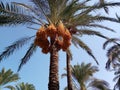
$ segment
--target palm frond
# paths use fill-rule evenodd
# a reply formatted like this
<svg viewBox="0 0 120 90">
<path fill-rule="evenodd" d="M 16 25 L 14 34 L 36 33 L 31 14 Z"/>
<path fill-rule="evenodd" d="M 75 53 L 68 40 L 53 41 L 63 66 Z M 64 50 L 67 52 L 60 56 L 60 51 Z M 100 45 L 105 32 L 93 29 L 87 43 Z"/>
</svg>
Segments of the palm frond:
<svg viewBox="0 0 120 90">
<path fill-rule="evenodd" d="M 29 1 L 33 2 L 36 8 L 40 13 L 42 8 L 43 9 L 45 10 L 45 13 L 50 13 L 49 7 L 48 0 L 31 0 Z"/>
<path fill-rule="evenodd" d="M 116 38 L 110 38 L 112 39 L 108 39 L 103 45 L 103 49 L 105 49 L 108 44 L 111 43 L 115 43 L 119 45 L 116 41 L 120 41 L 120 39 Z"/>
<path fill-rule="evenodd" d="M 3 68 L 1 72 L 0 73 L 0 86 L 3 86 L 9 83 L 17 81 L 19 78 L 19 77 L 17 73 L 14 74 L 12 70 L 11 72 L 11 69 L 7 70 L 7 71 Z"/>
<path fill-rule="evenodd" d="M 20 39 L 16 41 L 11 45 L 7 47 L 6 48 L 0 55 L 0 61 L 1 61 L 6 58 L 13 54 L 15 51 L 19 49 L 29 41 L 35 36 L 30 36 L 32 37 L 25 37 Z"/>
<path fill-rule="evenodd" d="M 31 0 L 31 2 L 33 2 L 35 6 L 35 9 L 39 12 L 41 17 L 48 22 L 50 22 L 50 18 L 49 20 L 48 16 L 50 13 L 49 7 L 48 0 Z"/>
<path fill-rule="evenodd" d="M 26 83 L 22 82 L 23 83 L 20 83 L 14 87 L 16 87 L 16 90 L 35 90 L 35 88 L 33 84 Z"/>
<path fill-rule="evenodd" d="M 92 66 L 91 63 L 86 64 L 84 63 L 79 64 L 81 65 L 78 64 L 73 66 L 72 69 L 72 74 L 74 78 L 75 79 L 80 83 L 84 83 L 88 80 L 89 80 L 91 76 L 93 76 L 94 73 L 98 71 L 98 68 L 96 66 Z"/>
<path fill-rule="evenodd" d="M 7 88 L 11 90 L 16 90 L 14 86 L 9 85 L 4 87 L 5 88 Z"/>
<path fill-rule="evenodd" d="M 116 68 L 116 64 L 118 66 L 119 61 L 120 47 L 119 45 L 115 45 L 111 47 L 110 47 L 107 52 L 108 61 L 107 61 L 106 65 L 106 69 L 110 69 L 110 65 L 112 64 L 114 69 L 115 66 Z M 118 61 L 118 62 L 117 63 L 117 61 Z"/>
<path fill-rule="evenodd" d="M 114 90 L 119 89 L 120 90 L 120 77 L 117 82 L 114 86 Z"/>
<path fill-rule="evenodd" d="M 75 1 L 70 1 L 68 5 L 66 1 L 67 6 L 66 4 L 66 6 L 60 14 L 61 15 L 63 15 L 60 17 L 63 17 L 61 18 L 69 21 L 70 17 L 71 19 L 73 15 L 74 17 L 74 13 L 75 14 L 78 9 L 79 11 L 80 6 L 77 2 L 79 1 L 77 0 L 73 0 Z"/>
<path fill-rule="evenodd" d="M 18 68 L 18 71 L 20 71 L 21 67 L 28 62 L 28 61 L 36 50 L 37 48 L 37 47 L 33 42 L 27 51 L 25 55 L 21 60 L 21 62 Z"/>
<path fill-rule="evenodd" d="M 94 56 L 90 48 L 83 42 L 78 38 L 74 36 L 72 36 L 72 40 L 73 44 L 77 47 L 78 44 L 81 48 L 85 49 L 85 50 L 88 54 L 89 55 L 94 59 L 97 64 L 99 64 L 95 57 Z"/>
<path fill-rule="evenodd" d="M 120 75 L 119 74 L 117 75 L 113 78 L 113 81 L 115 81 L 119 79 Z"/>
<path fill-rule="evenodd" d="M 95 88 L 101 90 L 110 90 L 109 87 L 109 83 L 107 81 L 96 79 L 95 79 L 91 81 L 88 86 L 89 87 Z"/>
<path fill-rule="evenodd" d="M 97 31 L 89 30 L 85 29 L 87 30 L 77 30 L 78 33 L 79 31 L 80 35 L 94 35 L 107 39 L 109 38 L 103 35 L 99 32 Z"/>
<path fill-rule="evenodd" d="M 95 20 L 100 21 L 109 21 L 113 22 L 120 23 L 120 20 L 118 19 L 113 18 L 109 17 L 101 16 L 96 16 L 95 18 L 93 17 L 94 18 L 93 21 L 97 21 Z"/>
<path fill-rule="evenodd" d="M 97 7 L 98 9 L 102 7 L 107 7 L 110 6 L 108 7 L 120 6 L 120 2 L 117 2 L 113 3 L 115 2 L 111 3 L 113 2 L 110 2 L 102 4 Z"/>
<path fill-rule="evenodd" d="M 98 10 L 102 8 L 105 9 L 105 10 L 108 14 L 108 10 L 107 7 L 111 7 L 120 6 L 120 2 L 114 2 L 116 3 L 112 2 L 114 3 L 110 2 L 108 3 L 106 2 L 102 3 L 104 4 L 97 3 L 92 6 L 90 6 L 86 7 L 86 10 L 81 13 L 87 13 L 85 14 L 92 12 L 90 11 Z"/>
<path fill-rule="evenodd" d="M 115 30 L 111 28 L 101 25 L 97 24 L 90 24 L 88 25 L 84 25 L 85 28 L 85 26 L 89 27 L 98 28 L 105 29 L 110 31 L 115 32 Z"/>
<path fill-rule="evenodd" d="M 14 4 L 12 3 L 10 4 L 6 3 L 8 4 L 4 4 L 1 0 L 0 5 L 0 25 L 9 25 L 13 24 L 11 25 L 22 24 L 32 24 L 33 19 L 29 12 L 28 13 L 26 9 L 25 11 L 25 9 Z"/>
<path fill-rule="evenodd" d="M 27 11 L 32 12 L 30 13 L 34 15 L 32 15 L 33 19 L 34 19 L 38 22 L 35 23 L 40 22 L 42 24 L 43 24 L 45 23 L 41 20 L 44 19 L 40 11 L 39 13 L 38 10 L 37 11 L 34 7 L 30 6 L 27 5 L 22 3 L 12 2 L 14 4 L 20 7 L 22 7 L 26 9 Z M 38 18 L 39 18 L 39 19 L 38 20 Z M 32 22 L 33 22 L 33 21 L 32 20 Z"/>
</svg>

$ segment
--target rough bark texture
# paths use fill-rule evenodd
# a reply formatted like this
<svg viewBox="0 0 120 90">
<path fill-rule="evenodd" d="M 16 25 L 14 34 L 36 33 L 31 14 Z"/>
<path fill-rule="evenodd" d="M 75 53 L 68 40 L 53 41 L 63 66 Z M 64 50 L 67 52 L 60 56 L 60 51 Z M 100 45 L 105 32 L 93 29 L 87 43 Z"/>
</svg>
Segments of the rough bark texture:
<svg viewBox="0 0 120 90">
<path fill-rule="evenodd" d="M 58 70 L 58 51 L 55 45 L 53 45 L 50 52 L 50 68 L 49 79 L 48 90 L 59 90 L 59 83 Z"/>
<path fill-rule="evenodd" d="M 70 58 L 69 54 L 66 53 L 67 61 L 67 85 L 68 83 L 67 87 L 68 85 L 68 90 L 73 90 L 72 85 L 72 80 L 71 71 Z"/>
</svg>

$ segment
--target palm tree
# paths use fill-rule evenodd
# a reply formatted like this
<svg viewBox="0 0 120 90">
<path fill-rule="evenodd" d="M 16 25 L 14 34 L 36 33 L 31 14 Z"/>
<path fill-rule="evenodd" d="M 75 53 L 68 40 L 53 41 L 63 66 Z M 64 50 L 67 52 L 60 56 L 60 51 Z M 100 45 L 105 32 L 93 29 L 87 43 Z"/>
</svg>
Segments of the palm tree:
<svg viewBox="0 0 120 90">
<path fill-rule="evenodd" d="M 116 38 L 110 38 L 112 39 L 108 39 L 103 45 L 103 48 L 104 50 L 109 43 L 114 43 L 114 45 L 109 48 L 108 47 L 107 54 L 106 55 L 108 59 L 106 65 L 106 69 L 109 70 L 111 66 L 112 68 L 113 66 L 113 70 L 114 69 L 120 66 L 120 44 L 117 42 L 120 41 L 120 39 Z"/>
<path fill-rule="evenodd" d="M 79 0 L 55 0 L 54 2 L 50 0 L 30 0 L 33 2 L 33 6 L 24 4 L 22 3 L 13 2 L 10 4 L 6 3 L 5 5 L 2 1 L 0 4 L 0 25 L 3 26 L 14 26 L 22 24 L 25 25 L 30 25 L 30 26 L 35 24 L 40 26 L 40 29 L 29 27 L 28 28 L 37 30 L 37 32 L 35 36 L 27 37 L 25 37 L 13 43 L 9 46 L 5 48 L 7 49 L 1 53 L 0 57 L 0 61 L 10 56 L 16 50 L 18 50 L 25 45 L 28 41 L 32 41 L 30 46 L 25 55 L 21 60 L 21 62 L 19 66 L 18 71 L 20 70 L 22 66 L 28 62 L 30 58 L 36 50 L 38 46 L 42 49 L 42 52 L 46 54 L 50 52 L 50 65 L 49 82 L 48 86 L 49 90 L 59 90 L 58 69 L 58 53 L 61 49 L 66 52 L 69 51 L 68 49 L 72 42 L 76 47 L 79 46 L 87 51 L 87 53 L 91 56 L 96 60 L 96 59 L 92 53 L 91 49 L 77 36 L 86 35 L 95 35 L 100 37 L 107 38 L 99 32 L 89 29 L 89 27 L 96 27 L 106 29 L 112 31 L 114 30 L 112 29 L 107 27 L 99 24 L 96 24 L 96 22 L 101 21 L 108 21 L 115 22 L 119 23 L 119 18 L 117 19 L 109 17 L 106 17 L 102 15 L 98 15 L 98 13 L 95 15 L 91 14 L 92 12 L 96 10 L 100 10 L 102 8 L 107 8 L 110 6 L 120 6 L 120 3 L 106 3 L 102 4 L 98 3 L 92 6 L 87 4 L 90 0 L 85 0 L 80 2 Z M 79 26 L 80 28 L 76 28 Z M 81 28 L 83 27 L 85 27 L 86 28 Z"/>
<path fill-rule="evenodd" d="M 72 75 L 74 79 L 78 82 L 81 89 L 82 90 L 87 90 L 85 83 L 92 77 L 94 73 L 98 71 L 98 68 L 96 66 L 92 66 L 91 63 L 85 64 L 86 63 L 81 63 L 81 65 L 78 64 L 73 66 L 72 69 Z"/>
<path fill-rule="evenodd" d="M 22 83 L 17 84 L 14 88 L 14 86 L 7 86 L 6 88 L 10 89 L 11 90 L 35 90 L 35 88 L 33 84 L 30 84 L 22 82 Z"/>
<path fill-rule="evenodd" d="M 81 65 L 78 64 L 73 66 L 72 69 L 72 78 L 73 76 L 72 81 L 73 87 L 74 89 L 72 90 L 110 90 L 109 87 L 109 86 L 108 82 L 107 82 L 103 80 L 97 79 L 93 77 L 93 74 L 97 72 L 98 70 L 99 69 L 95 66 L 92 66 L 91 63 L 86 64 L 84 63 L 79 64 Z M 67 87 L 63 90 L 69 90 Z M 66 76 L 66 74 L 64 74 L 61 76 Z"/>
<path fill-rule="evenodd" d="M 116 81 L 117 79 L 117 81 L 114 87 L 114 90 L 118 89 L 116 88 L 120 89 L 120 45 L 118 41 L 120 41 L 120 39 L 118 38 L 112 38 L 110 39 L 109 39 L 104 43 L 103 48 L 105 49 L 108 44 L 109 46 L 109 43 L 114 43 L 113 46 L 109 47 L 107 53 L 107 57 L 108 59 L 106 64 L 106 68 L 107 70 L 111 70 L 111 66 L 113 69 L 114 73 L 115 77 L 114 77 L 113 81 Z"/>
<path fill-rule="evenodd" d="M 0 89 L 5 88 L 3 87 L 9 86 L 7 85 L 13 82 L 15 82 L 19 80 L 19 77 L 17 73 L 12 73 L 14 72 L 10 70 L 12 69 L 6 70 L 3 68 L 0 73 Z"/>
</svg>

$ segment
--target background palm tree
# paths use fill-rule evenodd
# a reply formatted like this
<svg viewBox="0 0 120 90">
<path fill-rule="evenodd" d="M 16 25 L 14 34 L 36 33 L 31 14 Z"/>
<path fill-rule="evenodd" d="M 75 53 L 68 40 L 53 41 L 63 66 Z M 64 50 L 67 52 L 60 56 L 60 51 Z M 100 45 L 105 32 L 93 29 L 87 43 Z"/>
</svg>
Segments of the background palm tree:
<svg viewBox="0 0 120 90">
<path fill-rule="evenodd" d="M 17 25 L 21 24 L 30 25 L 30 26 L 34 24 L 41 26 L 49 31 L 51 30 L 50 27 L 52 26 L 50 25 L 55 26 L 52 30 L 51 33 L 52 31 L 52 36 L 50 36 L 49 45 L 47 44 L 51 48 L 50 51 L 48 47 L 43 48 L 42 52 L 45 53 L 50 53 L 50 65 L 49 84 L 49 90 L 57 90 L 59 89 L 58 70 L 58 52 L 61 48 L 61 46 L 57 41 L 56 43 L 56 39 L 60 40 L 61 37 L 57 37 L 57 34 L 54 32 L 56 27 L 63 24 L 64 29 L 67 29 L 71 34 L 73 36 L 68 38 L 73 42 L 73 43 L 76 47 L 79 46 L 86 50 L 88 54 L 94 58 L 96 60 L 91 50 L 78 36 L 85 35 L 96 35 L 105 38 L 107 38 L 99 32 L 98 32 L 94 30 L 91 30 L 87 27 L 94 27 L 103 28 L 108 30 L 113 31 L 112 29 L 102 25 L 96 24 L 96 22 L 101 21 L 106 21 L 104 20 L 115 22 L 119 22 L 119 19 L 111 18 L 96 14 L 96 15 L 91 14 L 92 11 L 93 13 L 93 10 L 99 10 L 102 8 L 110 6 L 119 6 L 120 4 L 120 3 L 106 3 L 102 4 L 98 3 L 94 5 L 87 5 L 86 3 L 90 2 L 88 1 L 90 0 L 86 0 L 79 2 L 79 0 L 64 0 L 64 2 L 61 0 L 57 0 L 54 2 L 50 0 L 30 0 L 32 1 L 34 6 L 31 6 L 21 3 L 14 2 L 10 4 L 3 4 L 3 2 L 0 3 L 0 25 L 3 26 L 8 26 Z M 5 59 L 5 58 L 10 56 L 16 50 L 17 50 L 23 46 L 29 41 L 33 41 L 32 42 L 24 57 L 21 60 L 18 71 L 19 69 L 28 61 L 35 51 L 36 51 L 37 47 L 36 43 L 34 43 L 35 36 L 31 36 L 33 37 L 26 37 L 19 40 L 15 42 L 11 45 L 7 47 L 5 51 L 2 52 L 0 56 L 0 60 Z M 69 47 L 70 43 L 69 41 L 67 44 L 68 44 L 67 47 L 62 50 L 67 51 L 66 49 Z M 83 26 L 86 28 L 77 28 L 78 26 L 83 27 Z M 35 28 L 29 27 L 29 28 L 33 29 L 37 30 Z M 66 46 L 66 42 L 65 44 L 62 45 L 65 46 Z M 42 41 L 44 41 L 47 39 L 43 40 L 42 38 Z M 39 32 L 40 30 L 39 28 L 39 30 L 37 29 Z M 39 39 L 39 43 L 41 42 Z M 51 35 L 50 31 L 49 34 Z"/>
<path fill-rule="evenodd" d="M 20 79 L 17 73 L 12 73 L 14 72 L 10 70 L 12 69 L 6 70 L 3 68 L 0 73 L 0 89 L 1 89 L 7 86 L 11 83 L 18 81 Z"/>
<path fill-rule="evenodd" d="M 4 88 L 7 88 L 11 90 L 35 90 L 35 88 L 33 84 L 30 84 L 22 82 L 23 83 L 20 83 L 14 86 L 8 86 Z"/>
<path fill-rule="evenodd" d="M 98 71 L 98 68 L 96 66 L 92 66 L 91 63 L 85 64 L 86 63 L 81 63 L 81 65 L 78 64 L 73 66 L 72 69 L 72 75 L 75 80 L 79 83 L 79 88 L 80 86 L 81 90 L 87 90 L 85 83 L 89 81 L 87 80 L 91 80 L 90 79 L 93 75 L 94 73 Z"/>
<path fill-rule="evenodd" d="M 98 72 L 98 68 L 96 66 L 92 66 L 91 63 L 86 64 L 84 63 L 79 64 L 81 65 L 78 64 L 73 66 L 72 69 L 72 78 L 73 76 L 72 80 L 73 86 L 74 89 L 72 90 L 110 90 L 109 87 L 109 83 L 103 80 L 97 79 L 93 77 L 94 73 Z M 65 90 L 69 90 L 66 86 Z M 61 75 L 64 76 L 66 76 L 66 74 Z"/>
<path fill-rule="evenodd" d="M 108 44 L 113 43 L 113 46 L 109 47 L 107 53 L 107 57 L 108 59 L 106 64 L 106 68 L 107 70 L 111 70 L 111 67 L 113 69 L 115 77 L 114 77 L 113 81 L 116 81 L 116 84 L 114 86 L 114 90 L 119 89 L 120 89 L 120 44 L 119 43 L 120 39 L 118 38 L 112 38 L 110 39 L 109 39 L 104 43 L 103 48 L 105 49 L 107 45 L 110 45 Z"/>
<path fill-rule="evenodd" d="M 120 65 L 120 44 L 119 43 L 120 39 L 116 38 L 110 38 L 112 39 L 108 39 L 103 45 L 103 49 L 105 49 L 107 45 L 110 45 L 108 44 L 113 43 L 113 46 L 109 47 L 107 51 L 106 55 L 108 59 L 106 65 L 106 69 L 108 69 L 109 70 L 111 66 L 113 69 L 119 67 Z"/>
</svg>

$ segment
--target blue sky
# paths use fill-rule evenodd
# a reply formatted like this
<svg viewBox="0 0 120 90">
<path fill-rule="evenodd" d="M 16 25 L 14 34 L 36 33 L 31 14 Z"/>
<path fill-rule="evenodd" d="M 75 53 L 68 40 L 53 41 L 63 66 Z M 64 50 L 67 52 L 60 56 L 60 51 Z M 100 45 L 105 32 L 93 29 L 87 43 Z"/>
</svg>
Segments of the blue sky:
<svg viewBox="0 0 120 90">
<path fill-rule="evenodd" d="M 36 88 L 36 90 L 47 90 L 48 88 L 48 84 L 49 66 L 49 54 L 47 55 L 41 53 L 41 49 L 39 47 L 37 51 L 26 65 L 25 64 L 19 73 L 19 74 L 21 78 L 20 81 L 28 82 L 34 84 Z M 107 72 L 105 69 L 105 63 L 107 59 L 105 54 L 106 52 L 107 51 L 102 49 L 102 45 L 105 40 L 98 37 L 90 36 L 92 37 L 85 36 L 81 38 L 93 49 L 93 52 L 100 64 L 99 66 L 98 66 L 100 70 L 99 72 L 95 74 L 95 78 L 96 77 L 100 79 L 103 79 L 109 82 L 112 88 L 114 84 L 112 81 L 112 80 L 114 76 L 112 72 Z M 0 27 L 0 51 L 1 53 L 4 49 L 4 48 L 20 38 L 26 36 L 31 36 L 36 33 L 35 32 L 34 30 L 31 30 L 25 27 L 25 26 L 20 25 L 16 27 Z M 27 44 L 26 46 L 13 54 L 13 55 L 2 62 L 0 64 L 0 68 L 1 70 L 4 66 L 7 69 L 11 68 L 14 72 L 16 72 L 19 64 L 20 62 L 20 60 L 25 53 L 25 50 L 27 50 L 28 46 Z M 81 48 L 77 49 L 75 47 L 71 46 L 71 47 L 73 54 L 73 58 L 72 65 L 83 62 L 83 61 L 87 63 L 90 62 L 94 64 L 92 65 L 96 65 L 96 64 L 93 59 L 89 56 L 87 54 L 84 50 L 80 49 Z M 60 86 L 60 90 L 64 90 L 63 89 L 66 85 L 66 78 L 61 79 L 61 77 L 60 75 L 66 71 L 64 69 L 66 65 L 65 60 L 65 54 L 64 52 L 60 52 L 59 55 L 60 55 L 59 60 L 59 73 Z M 118 33 L 113 33 L 109 31 L 98 29 L 96 30 L 99 30 L 105 35 L 112 37 L 118 37 L 119 39 L 120 35 L 119 34 L 120 32 L 119 27 L 120 29 L 120 24 L 113 23 L 107 22 L 105 22 L 101 24 L 103 24 L 116 30 L 117 32 Z M 118 8 L 110 8 L 110 16 L 114 17 L 114 13 L 118 11 L 120 8 L 116 7 Z M 27 4 L 29 0 L 23 1 L 25 0 L 18 0 L 16 1 L 18 2 L 23 2 Z M 17 0 L 13 0 L 3 0 L 5 1 L 15 1 Z M 108 0 L 108 1 L 112 1 L 112 0 Z M 114 1 L 118 1 L 116 0 L 114 0 Z M 119 13 L 118 14 L 119 16 Z"/>
</svg>

